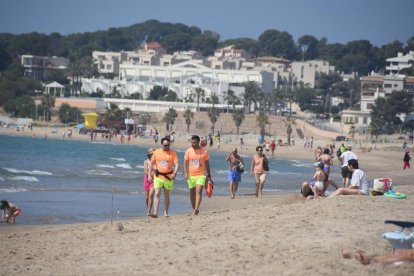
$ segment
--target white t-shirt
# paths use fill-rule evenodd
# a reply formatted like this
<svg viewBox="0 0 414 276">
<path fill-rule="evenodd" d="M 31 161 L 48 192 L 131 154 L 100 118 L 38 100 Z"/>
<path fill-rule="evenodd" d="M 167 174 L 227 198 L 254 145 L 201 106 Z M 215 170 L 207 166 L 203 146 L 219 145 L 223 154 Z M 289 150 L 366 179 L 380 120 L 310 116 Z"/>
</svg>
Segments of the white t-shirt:
<svg viewBox="0 0 414 276">
<path fill-rule="evenodd" d="M 362 170 L 358 169 L 357 169 L 353 171 L 352 177 L 350 181 L 350 186 L 354 186 L 358 187 L 360 191 L 364 193 L 366 195 L 368 195 L 368 179 L 366 175 Z"/>
<path fill-rule="evenodd" d="M 348 165 L 348 161 L 352 159 L 353 159 L 357 160 L 357 156 L 352 152 L 351 151 L 347 151 L 343 153 L 342 153 L 340 157 L 343 160 L 342 167 L 344 167 Z"/>
</svg>

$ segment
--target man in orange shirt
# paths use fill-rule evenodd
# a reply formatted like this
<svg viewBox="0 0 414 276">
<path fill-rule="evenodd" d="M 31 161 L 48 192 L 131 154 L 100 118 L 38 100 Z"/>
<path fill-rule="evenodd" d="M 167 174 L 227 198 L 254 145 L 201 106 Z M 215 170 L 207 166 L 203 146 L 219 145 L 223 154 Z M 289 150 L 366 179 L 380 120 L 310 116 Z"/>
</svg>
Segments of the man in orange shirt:
<svg viewBox="0 0 414 276">
<path fill-rule="evenodd" d="M 170 192 L 173 188 L 174 180 L 176 176 L 177 172 L 179 168 L 179 162 L 178 157 L 175 151 L 170 149 L 170 145 L 171 143 L 169 138 L 165 137 L 161 139 L 162 148 L 158 149 L 154 151 L 151 160 L 151 164 L 148 175 L 148 180 L 152 181 L 152 174 L 155 169 L 153 182 L 155 192 L 154 199 L 154 213 L 149 216 L 156 218 L 158 217 L 158 211 L 160 200 L 161 189 L 164 189 L 165 205 L 164 216 L 168 218 L 168 213 L 170 202 Z"/>
<path fill-rule="evenodd" d="M 198 215 L 199 211 L 199 207 L 201 203 L 202 197 L 202 192 L 206 182 L 206 179 L 211 179 L 210 169 L 209 164 L 209 156 L 207 150 L 200 147 L 200 136 L 194 135 L 191 139 L 191 148 L 187 149 L 184 156 L 184 175 L 187 180 L 190 191 L 190 199 L 193 210 L 193 215 Z"/>
</svg>

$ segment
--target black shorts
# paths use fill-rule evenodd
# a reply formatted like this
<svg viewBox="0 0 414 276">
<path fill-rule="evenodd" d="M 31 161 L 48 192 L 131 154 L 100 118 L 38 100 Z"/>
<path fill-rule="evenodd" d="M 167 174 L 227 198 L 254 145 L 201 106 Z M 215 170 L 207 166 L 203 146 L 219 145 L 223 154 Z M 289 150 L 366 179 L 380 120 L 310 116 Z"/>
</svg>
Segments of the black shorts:
<svg viewBox="0 0 414 276">
<path fill-rule="evenodd" d="M 351 179 L 352 177 L 352 172 L 350 172 L 347 166 L 343 166 L 345 167 L 342 167 L 341 172 L 341 174 L 343 178 L 347 178 Z"/>
</svg>

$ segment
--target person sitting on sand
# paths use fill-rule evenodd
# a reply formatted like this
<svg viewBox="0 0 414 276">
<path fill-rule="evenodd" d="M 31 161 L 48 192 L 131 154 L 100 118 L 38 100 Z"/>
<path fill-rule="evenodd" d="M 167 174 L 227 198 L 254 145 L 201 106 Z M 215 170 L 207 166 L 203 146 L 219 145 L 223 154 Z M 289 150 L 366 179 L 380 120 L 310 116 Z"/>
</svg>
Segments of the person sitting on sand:
<svg viewBox="0 0 414 276">
<path fill-rule="evenodd" d="M 330 197 L 338 195 L 368 195 L 368 179 L 366 175 L 363 171 L 359 169 L 358 161 L 355 159 L 350 159 L 348 162 L 348 169 L 352 174 L 352 176 L 350 184 L 347 188 L 341 188 L 337 189 L 334 193 L 330 195 Z"/>
<path fill-rule="evenodd" d="M 148 157 L 144 162 L 143 167 L 144 165 L 144 187 L 145 195 L 147 210 L 147 216 L 151 216 L 151 211 L 153 204 L 154 190 L 154 186 L 153 182 L 148 180 L 149 179 L 149 175 L 151 163 L 151 159 L 154 151 L 154 149 L 150 148 L 147 151 L 147 157 Z"/>
<path fill-rule="evenodd" d="M 20 208 L 19 208 L 14 204 L 5 200 L 1 200 L 0 203 L 0 208 L 2 211 L 2 223 L 9 223 L 10 218 L 13 225 L 15 223 L 15 219 L 21 212 Z"/>
<path fill-rule="evenodd" d="M 394 253 L 384 254 L 386 255 L 369 256 L 363 251 L 359 250 L 354 254 L 350 253 L 347 249 L 342 249 L 341 252 L 342 257 L 346 259 L 353 259 L 358 260 L 362 264 L 367 265 L 371 263 L 378 262 L 388 263 L 401 262 L 407 261 L 410 262 L 414 262 L 414 249 L 397 249 Z"/>
<path fill-rule="evenodd" d="M 309 182 L 303 182 L 301 192 L 303 196 L 310 199 L 314 197 L 323 196 L 324 196 L 324 188 L 325 184 L 324 183 L 326 179 L 326 175 L 324 171 L 323 172 L 324 166 L 325 165 L 321 162 L 317 162 L 316 164 L 315 162 L 315 173 L 311 181 Z"/>
<path fill-rule="evenodd" d="M 318 157 L 316 161 L 318 162 L 322 162 L 324 164 L 324 168 L 323 169 L 326 175 L 326 178 L 328 181 L 330 172 L 330 168 L 333 164 L 333 161 L 330 154 L 330 150 L 328 148 L 324 148 L 326 149 L 323 149 L 323 154 Z"/>
</svg>

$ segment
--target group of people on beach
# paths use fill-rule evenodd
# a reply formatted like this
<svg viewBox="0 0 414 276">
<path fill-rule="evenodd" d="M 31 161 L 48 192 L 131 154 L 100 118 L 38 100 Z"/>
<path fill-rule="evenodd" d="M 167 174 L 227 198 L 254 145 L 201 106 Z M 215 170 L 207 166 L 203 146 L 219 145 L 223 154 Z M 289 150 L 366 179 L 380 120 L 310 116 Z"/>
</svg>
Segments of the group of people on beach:
<svg viewBox="0 0 414 276">
<path fill-rule="evenodd" d="M 366 174 L 359 167 L 358 159 L 351 146 L 345 146 L 342 144 L 337 153 L 338 159 L 341 166 L 342 183 L 343 187 L 340 188 L 334 181 L 329 179 L 330 170 L 334 163 L 333 161 L 334 157 L 333 153 L 335 148 L 331 145 L 327 145 L 323 148 L 320 146 L 316 149 L 315 154 L 316 163 L 315 164 L 315 173 L 311 180 L 302 184 L 301 194 L 308 199 L 324 196 L 327 189 L 331 184 L 336 190 L 330 196 L 330 197 L 338 195 L 368 195 L 368 179 Z"/>
<path fill-rule="evenodd" d="M 179 159 L 175 150 L 171 149 L 171 137 L 165 137 L 161 139 L 161 148 L 157 149 L 149 148 L 147 151 L 147 158 L 144 162 L 144 188 L 146 196 L 147 216 L 158 218 L 161 192 L 164 189 L 164 216 L 169 217 L 170 193 L 174 186 L 174 181 L 180 167 Z M 198 215 L 200 206 L 202 199 L 202 194 L 207 182 L 213 183 L 211 175 L 208 150 L 203 146 L 200 145 L 201 140 L 198 135 L 193 135 L 190 140 L 191 147 L 186 150 L 184 156 L 183 173 L 188 185 L 190 196 L 190 201 L 193 215 Z M 256 152 L 253 156 L 250 166 L 250 174 L 254 176 L 256 188 L 255 196 L 261 199 L 265 180 L 266 182 L 266 175 L 269 170 L 269 162 L 263 151 L 263 146 L 256 146 Z M 224 160 L 230 163 L 227 176 L 229 183 L 230 198 L 234 200 L 241 178 L 241 174 L 246 170 L 243 158 L 239 155 L 235 146 Z"/>
<path fill-rule="evenodd" d="M 155 150 L 151 148 L 147 150 L 147 154 L 148 159 L 144 161 L 144 189 L 146 193 L 147 215 L 154 218 L 158 218 L 161 190 L 164 190 L 164 216 L 169 217 L 170 193 L 174 186 L 174 182 L 180 166 L 177 154 L 171 147 L 171 137 L 165 137 L 161 139 L 161 148 Z M 200 146 L 200 137 L 194 134 L 191 138 L 191 147 L 186 150 L 184 157 L 184 176 L 187 181 L 190 193 L 190 199 L 193 215 L 198 215 L 202 198 L 202 194 L 206 181 L 211 181 L 208 151 Z"/>
</svg>

